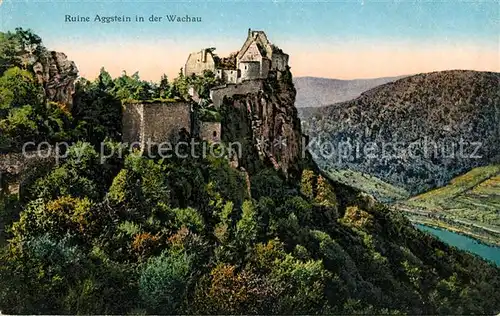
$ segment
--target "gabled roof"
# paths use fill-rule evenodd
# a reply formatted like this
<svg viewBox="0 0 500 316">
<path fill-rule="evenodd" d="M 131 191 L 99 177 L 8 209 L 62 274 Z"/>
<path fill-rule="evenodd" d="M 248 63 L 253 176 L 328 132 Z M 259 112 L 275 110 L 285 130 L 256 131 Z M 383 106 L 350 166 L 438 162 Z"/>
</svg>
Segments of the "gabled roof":
<svg viewBox="0 0 500 316">
<path fill-rule="evenodd" d="M 241 59 L 248 49 L 253 42 L 257 42 L 257 45 L 260 51 L 262 56 L 271 57 L 273 50 L 272 46 L 267 37 L 264 31 L 255 31 L 249 30 L 248 36 L 245 42 L 242 47 L 238 53 L 237 58 Z"/>
</svg>

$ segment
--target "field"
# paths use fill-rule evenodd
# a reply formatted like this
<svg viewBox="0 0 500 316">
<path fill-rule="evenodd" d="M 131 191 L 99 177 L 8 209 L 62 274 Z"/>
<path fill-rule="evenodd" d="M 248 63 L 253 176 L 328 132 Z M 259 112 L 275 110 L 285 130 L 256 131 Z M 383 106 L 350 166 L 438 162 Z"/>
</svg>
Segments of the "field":
<svg viewBox="0 0 500 316">
<path fill-rule="evenodd" d="M 358 171 L 343 169 L 332 169 L 327 172 L 330 178 L 341 183 L 349 185 L 372 195 L 381 202 L 390 203 L 394 201 L 405 200 L 409 198 L 410 194 L 404 189 L 390 184 L 376 177 Z"/>
<path fill-rule="evenodd" d="M 411 218 L 418 222 L 426 223 L 445 228 L 453 227 L 461 232 L 475 237 L 491 243 L 500 244 L 500 164 L 475 168 L 461 176 L 454 178 L 448 185 L 411 198 L 403 202 L 398 202 L 394 207 L 409 214 Z"/>
</svg>

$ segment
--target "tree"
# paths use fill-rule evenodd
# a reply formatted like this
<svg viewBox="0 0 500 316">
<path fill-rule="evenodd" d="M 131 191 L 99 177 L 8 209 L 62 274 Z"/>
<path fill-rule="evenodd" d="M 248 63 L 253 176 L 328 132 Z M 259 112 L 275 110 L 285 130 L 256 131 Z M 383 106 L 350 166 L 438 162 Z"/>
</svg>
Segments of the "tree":
<svg viewBox="0 0 500 316">
<path fill-rule="evenodd" d="M 171 254 L 164 252 L 161 256 L 157 257 L 151 258 L 142 271 L 139 281 L 139 294 L 149 313 L 162 314 L 177 314 L 186 294 L 191 268 L 191 257 L 184 253 L 176 254 Z"/>
<path fill-rule="evenodd" d="M 31 56 L 39 56 L 43 50 L 42 41 L 40 37 L 34 33 L 29 29 L 25 30 L 21 28 L 16 28 L 15 36 L 19 39 L 19 43 L 21 47 L 21 51 L 27 53 Z"/>
<path fill-rule="evenodd" d="M 314 187 L 315 189 L 315 176 L 313 171 L 311 170 L 304 170 L 302 174 L 301 183 L 301 193 L 308 198 L 312 200 L 314 198 L 315 194 Z"/>
<path fill-rule="evenodd" d="M 125 158 L 125 166 L 114 179 L 107 195 L 108 198 L 112 205 L 125 208 L 129 217 L 140 222 L 145 221 L 153 211 L 163 207 L 160 205 L 170 205 L 170 190 L 164 165 L 153 161 L 144 157 L 133 154 Z"/>
<path fill-rule="evenodd" d="M 36 114 L 31 106 L 25 106 L 21 108 L 16 108 L 11 110 L 6 120 L 0 120 L 0 129 L 8 138 L 9 143 L 4 146 L 11 148 L 21 148 L 24 142 L 27 140 L 35 141 L 39 139 L 38 136 L 39 132 L 38 127 L 38 123 L 41 119 Z"/>
<path fill-rule="evenodd" d="M 161 78 L 160 83 L 158 87 L 158 90 L 157 97 L 167 99 L 172 97 L 171 90 L 172 89 L 169 82 L 168 78 L 166 74 L 163 74 Z"/>
<path fill-rule="evenodd" d="M 258 226 L 256 220 L 256 213 L 254 205 L 249 201 L 245 201 L 242 206 L 242 214 L 241 219 L 237 222 L 236 227 L 236 240 L 240 247 L 250 247 L 256 239 Z"/>
<path fill-rule="evenodd" d="M 100 89 L 100 90 L 108 92 L 112 90 L 114 87 L 114 83 L 112 78 L 110 74 L 106 71 L 104 67 L 101 67 L 99 75 L 97 79 L 97 83 Z"/>
<path fill-rule="evenodd" d="M 20 67 L 21 63 L 18 52 L 19 43 L 18 39 L 14 34 L 10 32 L 4 33 L 0 32 L 0 75 L 2 75 L 7 69 L 15 67 Z"/>
<path fill-rule="evenodd" d="M 15 108 L 27 105 L 38 106 L 42 101 L 41 97 L 42 93 L 41 87 L 36 82 L 30 72 L 16 67 L 7 70 L 0 78 L 0 109 L 6 109 Z"/>
<path fill-rule="evenodd" d="M 333 209 L 336 213 L 338 202 L 333 188 L 330 184 L 327 179 L 320 175 L 317 179 L 317 182 L 315 202 L 321 205 L 329 207 Z"/>
<path fill-rule="evenodd" d="M 92 83 L 86 80 L 81 80 L 76 83 L 75 102 L 72 111 L 76 126 L 74 132 L 79 139 L 85 140 L 98 147 L 104 139 L 119 140 L 121 136 L 122 126 L 122 105 L 119 99 L 111 94 L 114 84 L 109 74 L 102 70 L 97 83 Z"/>
</svg>

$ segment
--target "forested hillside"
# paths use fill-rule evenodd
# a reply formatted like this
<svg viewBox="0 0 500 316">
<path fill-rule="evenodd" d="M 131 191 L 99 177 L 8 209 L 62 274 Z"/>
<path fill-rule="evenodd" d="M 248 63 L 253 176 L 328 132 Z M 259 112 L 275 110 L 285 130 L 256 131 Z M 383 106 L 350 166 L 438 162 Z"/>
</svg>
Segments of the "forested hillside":
<svg viewBox="0 0 500 316">
<path fill-rule="evenodd" d="M 203 77 L 177 78 L 170 83 L 165 77 L 158 83 L 145 82 L 136 75 L 113 78 L 104 70 L 93 82 L 82 78 L 77 82 L 72 106 L 50 102 L 43 84 L 36 80 L 30 64 L 21 62 L 24 34 L 37 38 L 30 32 L 19 30 L 0 37 L 1 83 L 0 127 L 4 152 L 19 151 L 25 141 L 69 142 L 71 146 L 59 164 L 41 164 L 20 176 L 20 193 L 7 192 L 9 178 L 3 177 L 0 195 L 1 246 L 0 255 L 0 312 L 10 314 L 379 314 L 495 314 L 500 312 L 500 269 L 479 258 L 451 247 L 415 229 L 402 214 L 393 212 L 372 198 L 348 186 L 329 180 L 307 156 L 293 166 L 298 175 L 285 174 L 264 160 L 256 170 L 235 169 L 227 156 L 217 154 L 227 145 L 218 143 L 216 152 L 206 156 L 188 154 L 168 159 L 150 158 L 120 144 L 122 101 L 129 99 L 142 100 L 175 98 L 189 101 L 187 86 L 194 85 L 202 95 L 216 82 L 212 73 Z M 289 75 L 273 87 L 294 92 Z M 284 102 L 293 107 L 293 100 L 276 100 L 276 90 L 269 89 L 272 102 Z M 297 122 L 296 111 L 289 111 L 289 121 Z M 233 102 L 246 102 L 236 98 Z"/>
<path fill-rule="evenodd" d="M 432 188 L 445 185 L 455 176 L 462 174 L 475 167 L 493 163 L 500 159 L 500 124 L 500 96 L 499 92 L 500 80 L 500 73 L 455 70 L 416 75 L 382 85 L 366 92 L 354 100 L 325 107 L 311 113 L 303 124 L 303 128 L 313 141 L 311 151 L 322 168 L 350 169 L 371 175 L 391 184 L 405 189 L 413 195 L 420 194 Z M 324 143 L 334 145 L 337 155 L 331 158 L 321 153 Z M 343 150 L 351 148 L 346 155 Z"/>
</svg>

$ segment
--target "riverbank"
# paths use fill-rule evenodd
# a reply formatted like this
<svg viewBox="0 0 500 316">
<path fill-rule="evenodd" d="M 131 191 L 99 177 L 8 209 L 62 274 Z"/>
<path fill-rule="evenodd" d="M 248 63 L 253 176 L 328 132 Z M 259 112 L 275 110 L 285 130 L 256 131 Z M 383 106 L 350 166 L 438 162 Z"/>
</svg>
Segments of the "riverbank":
<svg viewBox="0 0 500 316">
<path fill-rule="evenodd" d="M 393 208 L 397 211 L 403 211 L 413 223 L 420 224 L 447 230 L 451 232 L 469 237 L 487 245 L 496 246 L 500 246 L 500 231 L 492 227 L 487 227 L 479 224 L 451 218 L 437 212 L 432 212 L 424 210 L 419 210 L 399 205 L 394 205 Z"/>
<path fill-rule="evenodd" d="M 431 234 L 446 243 L 459 249 L 464 250 L 477 255 L 491 262 L 500 267 L 500 247 L 496 246 L 489 245 L 482 243 L 475 239 L 458 233 L 447 230 L 448 229 L 437 228 L 423 224 L 417 224 L 414 224 L 416 228 L 420 230 Z"/>
</svg>

